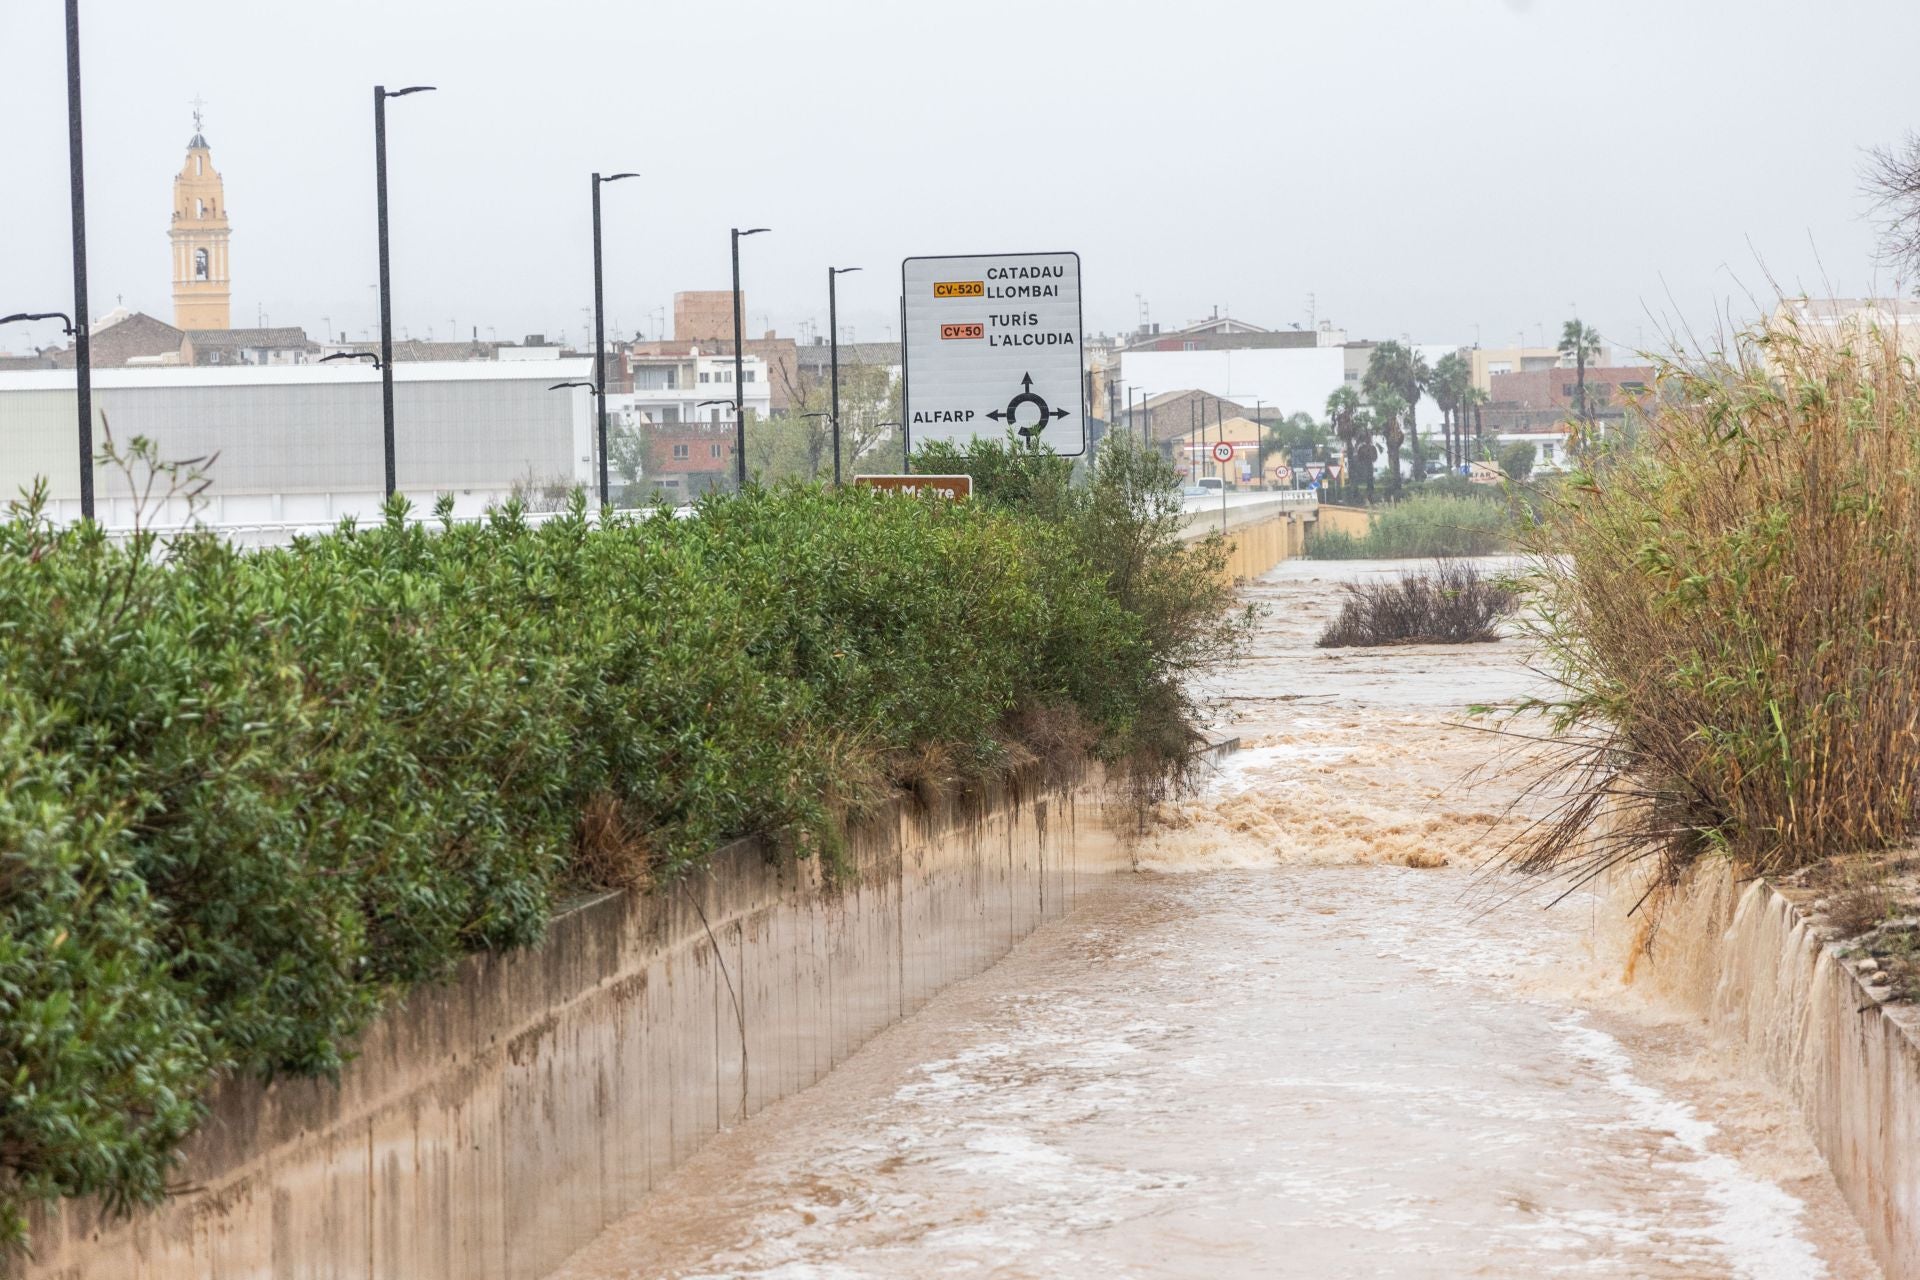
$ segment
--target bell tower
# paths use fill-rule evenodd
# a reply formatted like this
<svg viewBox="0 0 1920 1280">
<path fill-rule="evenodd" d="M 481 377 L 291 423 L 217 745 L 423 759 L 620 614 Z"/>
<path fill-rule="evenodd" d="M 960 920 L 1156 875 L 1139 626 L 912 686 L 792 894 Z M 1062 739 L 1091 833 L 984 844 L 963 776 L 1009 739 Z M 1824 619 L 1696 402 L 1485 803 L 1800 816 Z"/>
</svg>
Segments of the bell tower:
<svg viewBox="0 0 1920 1280">
<path fill-rule="evenodd" d="M 170 238 L 173 268 L 174 326 L 189 331 L 230 328 L 229 224 L 221 177 L 213 167 L 208 144 L 202 133 L 202 103 L 194 102 L 195 132 L 187 145 L 185 164 L 175 180 Z"/>
</svg>

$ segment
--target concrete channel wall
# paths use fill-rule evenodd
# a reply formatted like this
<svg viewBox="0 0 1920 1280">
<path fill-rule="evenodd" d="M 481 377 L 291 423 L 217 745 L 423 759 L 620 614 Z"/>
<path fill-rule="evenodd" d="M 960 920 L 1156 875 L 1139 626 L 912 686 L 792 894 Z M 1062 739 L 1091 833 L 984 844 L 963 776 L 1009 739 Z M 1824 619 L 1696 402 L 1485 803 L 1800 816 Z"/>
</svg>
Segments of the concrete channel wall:
<svg viewBox="0 0 1920 1280">
<path fill-rule="evenodd" d="M 746 842 L 721 850 L 710 869 L 667 891 L 602 894 L 565 910 L 537 949 L 468 959 L 448 984 L 419 991 L 371 1027 L 340 1082 L 225 1083 L 180 1170 L 180 1194 L 131 1220 L 106 1218 L 84 1201 L 34 1223 L 35 1260 L 17 1275 L 100 1280 L 535 1280 L 634 1207 L 659 1177 L 685 1160 L 718 1130 L 818 1080 L 876 1032 L 914 1011 L 941 987 L 988 967 L 1041 922 L 1059 916 L 1128 866 L 1098 775 L 1052 785 L 1010 783 L 930 813 L 906 805 L 853 836 L 851 884 L 825 885 L 815 864 L 770 859 Z"/>
<path fill-rule="evenodd" d="M 1883 1005 L 1844 962 L 1800 903 L 1764 880 L 1737 885 L 1724 862 L 1699 868 L 1665 912 L 1650 963 L 1652 979 L 1704 1017 L 1713 1033 L 1739 1050 L 1796 1104 L 1890 1280 L 1920 1280 L 1920 1008 Z"/>
</svg>

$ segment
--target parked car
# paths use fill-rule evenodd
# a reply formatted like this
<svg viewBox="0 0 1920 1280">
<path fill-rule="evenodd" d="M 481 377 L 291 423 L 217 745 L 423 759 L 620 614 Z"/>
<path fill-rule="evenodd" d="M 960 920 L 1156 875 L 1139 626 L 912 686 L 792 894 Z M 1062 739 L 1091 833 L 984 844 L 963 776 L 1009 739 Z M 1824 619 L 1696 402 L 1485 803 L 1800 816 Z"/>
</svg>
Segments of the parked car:
<svg viewBox="0 0 1920 1280">
<path fill-rule="evenodd" d="M 1206 495 L 1220 495 L 1224 488 L 1224 481 L 1218 477 L 1202 477 L 1197 482 L 1197 487 Z"/>
</svg>

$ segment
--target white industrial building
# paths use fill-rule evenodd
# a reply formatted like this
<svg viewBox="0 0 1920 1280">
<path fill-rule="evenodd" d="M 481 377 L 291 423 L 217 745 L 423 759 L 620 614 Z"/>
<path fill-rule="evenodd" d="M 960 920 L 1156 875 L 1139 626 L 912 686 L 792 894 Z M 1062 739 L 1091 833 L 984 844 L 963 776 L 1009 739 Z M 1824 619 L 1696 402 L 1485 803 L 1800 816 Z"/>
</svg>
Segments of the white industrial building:
<svg viewBox="0 0 1920 1280">
<path fill-rule="evenodd" d="M 134 437 L 148 437 L 164 460 L 210 459 L 202 521 L 221 528 L 330 526 L 345 517 L 377 519 L 385 490 L 380 372 L 367 365 L 315 365 L 106 369 L 93 374 L 96 448 L 109 431 L 123 449 Z M 595 474 L 592 399 L 586 388 L 548 390 L 554 383 L 592 379 L 590 358 L 529 362 L 401 363 L 394 365 L 397 487 L 426 513 L 440 494 L 452 494 L 458 516 L 476 516 L 521 486 L 592 485 Z M 79 470 L 73 370 L 0 371 L 0 491 L 11 497 L 44 476 L 50 489 L 52 517 L 65 522 L 79 515 Z M 95 467 L 96 518 L 112 529 L 132 525 L 137 511 L 127 477 L 106 466 Z M 146 514 L 145 523 L 174 524 L 187 518 L 183 504 Z"/>
</svg>

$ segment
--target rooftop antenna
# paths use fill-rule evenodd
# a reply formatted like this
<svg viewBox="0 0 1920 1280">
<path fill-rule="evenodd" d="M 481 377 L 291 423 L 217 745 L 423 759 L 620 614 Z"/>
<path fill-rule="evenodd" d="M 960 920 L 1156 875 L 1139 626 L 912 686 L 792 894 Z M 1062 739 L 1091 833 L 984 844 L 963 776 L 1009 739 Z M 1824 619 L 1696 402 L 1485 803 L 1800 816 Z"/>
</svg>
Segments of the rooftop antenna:
<svg viewBox="0 0 1920 1280">
<path fill-rule="evenodd" d="M 1309 330 L 1317 330 L 1317 316 L 1316 295 L 1310 291 L 1307 295 L 1307 302 L 1309 313 Z"/>
<path fill-rule="evenodd" d="M 1138 323 L 1139 331 L 1143 333 L 1148 330 L 1149 308 L 1147 300 L 1139 293 L 1135 293 L 1138 315 Z"/>
</svg>

